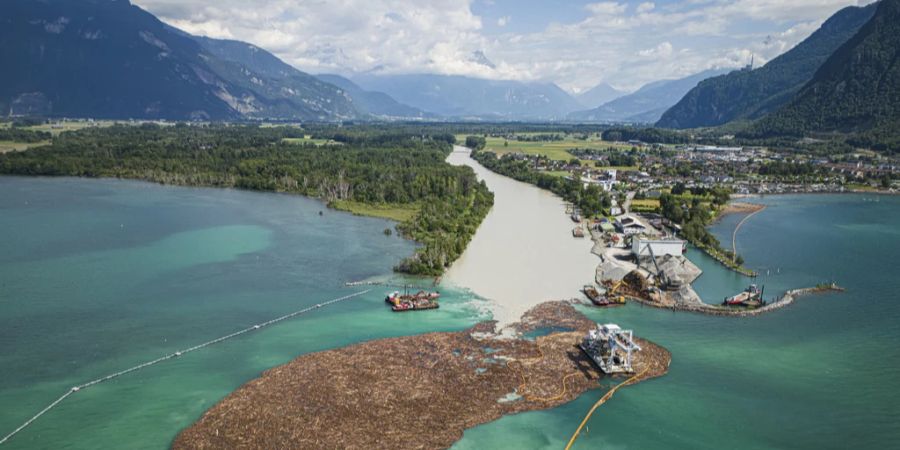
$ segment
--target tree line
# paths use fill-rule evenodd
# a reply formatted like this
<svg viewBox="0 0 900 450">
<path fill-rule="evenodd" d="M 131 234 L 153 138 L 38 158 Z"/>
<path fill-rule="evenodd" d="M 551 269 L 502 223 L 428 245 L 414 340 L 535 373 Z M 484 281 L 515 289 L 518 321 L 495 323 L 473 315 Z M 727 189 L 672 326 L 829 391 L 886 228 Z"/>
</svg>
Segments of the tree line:
<svg viewBox="0 0 900 450">
<path fill-rule="evenodd" d="M 50 140 L 52 137 L 51 133 L 40 131 L 33 131 L 16 127 L 11 127 L 7 128 L 0 128 L 0 141 L 9 141 L 25 143 L 36 143 Z"/>
</svg>

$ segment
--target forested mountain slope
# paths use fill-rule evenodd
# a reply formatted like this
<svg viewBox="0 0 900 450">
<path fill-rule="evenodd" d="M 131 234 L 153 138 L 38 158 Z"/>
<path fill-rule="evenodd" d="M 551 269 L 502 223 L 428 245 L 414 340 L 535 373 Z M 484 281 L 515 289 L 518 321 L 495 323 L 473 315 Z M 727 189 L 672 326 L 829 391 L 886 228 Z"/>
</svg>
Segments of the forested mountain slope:
<svg viewBox="0 0 900 450">
<path fill-rule="evenodd" d="M 685 95 L 680 101 L 663 114 L 656 126 L 671 128 L 690 128 L 715 126 L 739 119 L 756 119 L 788 102 L 832 53 L 855 34 L 873 15 L 876 4 L 865 7 L 847 7 L 834 14 L 818 30 L 792 49 L 774 59 L 762 67 L 754 70 L 741 70 L 702 81 Z"/>
<path fill-rule="evenodd" d="M 233 120 L 247 118 L 272 118 L 314 120 L 335 120 L 355 117 L 357 112 L 349 98 L 339 89 L 301 72 L 285 80 L 277 80 L 245 64 L 218 58 L 189 36 L 164 24 L 151 14 L 124 0 L 5 0 L 0 3 L 0 60 L 4 61 L 4 70 L 0 71 L 0 110 L 10 115 L 38 115 L 75 117 L 198 120 Z"/>
<path fill-rule="evenodd" d="M 759 137 L 782 136 L 805 136 L 812 133 L 850 133 L 852 142 L 882 150 L 897 152 L 900 148 L 900 0 L 881 0 L 871 20 L 852 38 L 843 45 L 820 67 L 811 80 L 789 104 L 755 123 L 748 134 Z"/>
</svg>

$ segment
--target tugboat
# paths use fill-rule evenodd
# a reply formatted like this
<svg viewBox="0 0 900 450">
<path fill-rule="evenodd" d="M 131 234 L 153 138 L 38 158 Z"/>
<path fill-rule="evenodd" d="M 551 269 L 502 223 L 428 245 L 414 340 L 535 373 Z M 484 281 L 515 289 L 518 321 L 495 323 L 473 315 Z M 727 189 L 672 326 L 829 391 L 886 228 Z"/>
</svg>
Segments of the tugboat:
<svg viewBox="0 0 900 450">
<path fill-rule="evenodd" d="M 763 296 L 764 288 L 760 289 L 756 284 L 752 284 L 742 292 L 730 297 L 725 298 L 722 304 L 724 306 L 738 306 L 757 307 L 765 305 L 766 302 L 762 300 Z"/>
<path fill-rule="evenodd" d="M 395 292 L 388 293 L 385 298 L 385 302 L 390 304 L 394 304 L 397 300 L 398 302 L 400 297 L 401 297 L 401 293 L 398 291 L 393 291 Z"/>
</svg>

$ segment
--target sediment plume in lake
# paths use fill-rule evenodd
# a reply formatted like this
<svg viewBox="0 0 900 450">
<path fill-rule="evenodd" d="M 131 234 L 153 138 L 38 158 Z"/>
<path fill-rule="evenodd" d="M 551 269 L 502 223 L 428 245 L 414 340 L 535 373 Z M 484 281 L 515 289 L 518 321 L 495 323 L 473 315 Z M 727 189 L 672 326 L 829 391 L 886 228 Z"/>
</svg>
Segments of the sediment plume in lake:
<svg viewBox="0 0 900 450">
<path fill-rule="evenodd" d="M 446 448 L 462 437 L 463 430 L 497 419 L 506 414 L 554 407 L 572 400 L 586 390 L 622 381 L 605 377 L 576 345 L 595 324 L 564 302 L 550 302 L 531 309 L 515 327 L 518 334 L 547 330 L 549 334 L 534 338 L 497 339 L 494 322 L 484 322 L 466 331 L 437 333 L 372 341 L 337 349 L 304 355 L 285 365 L 268 370 L 261 377 L 242 386 L 208 411 L 197 423 L 182 432 L 172 444 L 175 449 L 222 448 Z M 648 341 L 636 339 L 643 349 L 635 355 L 634 368 L 645 379 L 665 375 L 672 357 L 667 350 Z"/>
</svg>

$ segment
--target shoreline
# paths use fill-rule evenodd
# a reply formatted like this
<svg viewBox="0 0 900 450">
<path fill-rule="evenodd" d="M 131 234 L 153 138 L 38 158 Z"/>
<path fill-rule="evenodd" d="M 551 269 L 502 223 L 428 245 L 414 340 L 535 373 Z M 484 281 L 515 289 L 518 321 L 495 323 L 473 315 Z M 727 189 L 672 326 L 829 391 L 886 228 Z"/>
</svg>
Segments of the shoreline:
<svg viewBox="0 0 900 450">
<path fill-rule="evenodd" d="M 465 331 L 434 333 L 369 341 L 337 349 L 302 355 L 287 364 L 272 368 L 225 397 L 176 437 L 172 444 L 173 449 L 200 448 L 299 448 L 310 447 L 369 448 L 447 448 L 462 437 L 464 430 L 515 413 L 553 408 L 573 400 L 587 390 L 599 388 L 601 380 L 617 384 L 618 377 L 603 375 L 575 344 L 596 324 L 566 302 L 547 302 L 530 309 L 515 326 L 517 337 L 511 340 L 496 333 L 496 322 L 483 322 Z M 672 355 L 665 348 L 644 339 L 635 338 L 643 349 L 634 355 L 634 372 L 640 374 L 635 383 L 667 374 Z M 524 333 L 552 330 L 532 340 L 522 337 Z"/>
<path fill-rule="evenodd" d="M 717 222 L 726 216 L 736 214 L 750 214 L 761 211 L 768 206 L 756 203 L 744 202 L 737 202 L 732 199 L 724 206 L 719 210 L 713 222 Z"/>
<path fill-rule="evenodd" d="M 738 202 L 733 198 L 724 206 L 716 212 L 716 216 L 707 227 L 720 222 L 725 216 L 737 214 L 747 214 L 735 228 L 732 233 L 732 253 L 737 256 L 736 245 L 736 235 L 741 226 L 747 220 L 754 215 L 761 212 L 767 208 L 767 205 L 747 202 Z M 719 256 L 710 252 L 708 248 L 694 245 L 695 248 L 720 263 L 722 266 L 731 271 L 747 277 L 754 278 L 759 274 L 741 265 L 739 266 L 725 260 Z"/>
<path fill-rule="evenodd" d="M 730 199 L 735 200 L 753 198 L 763 198 L 769 196 L 809 195 L 834 195 L 838 194 L 853 195 L 871 194 L 889 196 L 895 196 L 900 195 L 900 191 L 890 191 L 874 190 L 870 191 L 866 190 L 861 190 L 847 189 L 849 190 L 831 191 L 807 191 L 785 192 L 742 194 L 732 194 Z"/>
</svg>

